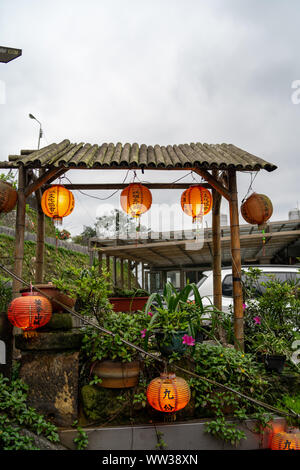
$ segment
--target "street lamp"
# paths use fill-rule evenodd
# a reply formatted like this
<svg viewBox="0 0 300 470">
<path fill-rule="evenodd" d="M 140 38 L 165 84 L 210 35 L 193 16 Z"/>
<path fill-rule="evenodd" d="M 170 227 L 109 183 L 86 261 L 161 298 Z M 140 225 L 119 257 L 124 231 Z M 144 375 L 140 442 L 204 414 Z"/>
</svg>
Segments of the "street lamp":
<svg viewBox="0 0 300 470">
<path fill-rule="evenodd" d="M 38 122 L 40 127 L 39 130 L 38 148 L 39 150 L 40 146 L 40 139 L 42 138 L 43 134 L 41 123 L 40 121 L 31 114 L 29 114 L 29 117 L 34 120 Z"/>
</svg>

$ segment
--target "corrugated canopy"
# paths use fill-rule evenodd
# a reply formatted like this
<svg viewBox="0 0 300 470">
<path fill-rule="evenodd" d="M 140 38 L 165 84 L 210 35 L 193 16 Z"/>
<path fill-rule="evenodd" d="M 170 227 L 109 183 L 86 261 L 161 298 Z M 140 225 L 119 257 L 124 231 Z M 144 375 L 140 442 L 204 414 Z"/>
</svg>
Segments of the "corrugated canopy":
<svg viewBox="0 0 300 470">
<path fill-rule="evenodd" d="M 127 143 L 107 144 L 71 143 L 67 139 L 58 144 L 54 143 L 37 151 L 22 151 L 20 155 L 11 155 L 8 162 L 0 162 L 0 168 L 16 168 L 21 164 L 33 168 L 46 168 L 57 167 L 98 169 L 99 168 L 124 168 L 175 169 L 184 168 L 189 169 L 197 167 L 209 170 L 214 168 L 223 170 L 231 168 L 241 171 L 245 170 L 252 171 L 263 169 L 270 171 L 276 170 L 277 166 L 231 144 L 205 144 L 197 143 L 163 146 L 157 145 L 151 146 Z"/>
</svg>

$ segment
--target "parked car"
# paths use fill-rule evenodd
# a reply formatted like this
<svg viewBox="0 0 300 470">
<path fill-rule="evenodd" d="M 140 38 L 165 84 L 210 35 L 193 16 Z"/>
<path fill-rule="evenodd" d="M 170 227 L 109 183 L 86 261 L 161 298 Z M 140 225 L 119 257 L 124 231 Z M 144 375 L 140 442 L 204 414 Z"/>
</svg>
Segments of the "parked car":
<svg viewBox="0 0 300 470">
<path fill-rule="evenodd" d="M 258 295 L 263 292 L 264 288 L 261 284 L 269 279 L 268 275 L 272 275 L 281 282 L 290 281 L 295 281 L 300 278 L 300 266 L 294 265 L 259 265 L 251 266 L 247 265 L 242 267 L 242 270 L 246 272 L 250 267 L 260 269 L 262 272 L 258 280 L 257 293 Z M 225 313 L 230 311 L 230 306 L 233 306 L 233 296 L 232 273 L 231 267 L 222 268 L 221 275 L 222 273 L 222 309 Z M 204 271 L 200 280 L 197 285 L 200 294 L 203 299 L 203 305 L 213 304 L 213 270 Z M 191 296 L 189 300 L 193 300 L 193 296 Z"/>
</svg>

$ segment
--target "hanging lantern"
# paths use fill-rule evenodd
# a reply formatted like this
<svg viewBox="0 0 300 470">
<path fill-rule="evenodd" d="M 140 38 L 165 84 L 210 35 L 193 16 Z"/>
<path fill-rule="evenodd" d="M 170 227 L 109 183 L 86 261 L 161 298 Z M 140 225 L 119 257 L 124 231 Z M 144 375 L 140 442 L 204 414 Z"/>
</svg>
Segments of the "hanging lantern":
<svg viewBox="0 0 300 470">
<path fill-rule="evenodd" d="M 150 209 L 152 202 L 152 196 L 150 190 L 146 187 L 140 183 L 132 183 L 123 190 L 120 197 L 120 201 L 122 209 L 128 214 L 132 217 L 139 217 Z"/>
<path fill-rule="evenodd" d="M 256 224 L 259 226 L 263 226 L 271 217 L 273 212 L 273 208 L 271 200 L 265 195 L 261 194 L 254 193 L 245 200 L 241 206 L 241 213 L 245 221 L 250 224 Z"/>
<path fill-rule="evenodd" d="M 210 212 L 212 208 L 213 199 L 210 191 L 202 186 L 200 185 L 194 185 L 187 189 L 182 193 L 181 200 L 181 206 L 184 213 L 192 217 L 194 222 L 198 220 L 202 221 L 202 217 Z"/>
<path fill-rule="evenodd" d="M 8 320 L 15 326 L 22 329 L 25 333 L 41 327 L 48 323 L 52 314 L 52 309 L 50 301 L 46 298 L 36 293 L 28 292 L 22 294 L 22 296 L 14 299 L 10 304 L 8 308 Z"/>
<path fill-rule="evenodd" d="M 13 210 L 16 204 L 17 200 L 17 191 L 13 188 L 12 184 L 2 180 L 1 182 L 0 180 L 0 213 L 4 212 L 5 213 L 9 212 Z"/>
<path fill-rule="evenodd" d="M 161 376 L 152 380 L 148 386 L 147 391 L 147 399 L 149 404 L 158 411 L 173 413 L 182 409 L 189 403 L 190 397 L 191 395 L 189 386 L 186 381 L 182 378 L 170 373 L 171 374 L 161 374 Z"/>
<path fill-rule="evenodd" d="M 300 450 L 300 432 L 296 433 L 284 432 L 273 433 L 275 434 L 272 436 L 271 445 L 271 450 Z"/>
<path fill-rule="evenodd" d="M 75 203 L 74 201 L 74 197 L 71 191 L 70 191 L 61 185 L 54 185 L 46 190 L 43 194 L 41 202 L 41 206 L 43 211 L 48 217 L 52 218 L 55 222 L 60 223 L 62 222 L 62 218 L 67 216 L 73 211 Z"/>
</svg>

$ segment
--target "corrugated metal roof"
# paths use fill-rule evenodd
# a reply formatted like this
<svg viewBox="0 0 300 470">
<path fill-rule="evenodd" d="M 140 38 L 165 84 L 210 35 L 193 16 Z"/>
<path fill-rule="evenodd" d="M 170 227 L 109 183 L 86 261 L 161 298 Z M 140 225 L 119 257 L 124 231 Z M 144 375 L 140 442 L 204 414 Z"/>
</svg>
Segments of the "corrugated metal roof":
<svg viewBox="0 0 300 470">
<path fill-rule="evenodd" d="M 235 168 L 237 170 L 243 170 L 256 171 L 262 169 L 272 171 L 276 169 L 275 165 L 253 155 L 231 144 L 207 144 L 195 143 L 163 146 L 157 145 L 134 144 L 109 143 L 98 144 L 71 143 L 67 139 L 58 144 L 54 143 L 30 154 L 9 156 L 9 162 L 1 162 L 0 167 L 12 167 L 16 168 L 21 164 L 33 168 L 65 167 L 70 168 L 89 168 L 93 169 L 102 168 L 157 168 L 164 169 L 201 167 L 209 170 L 214 168 L 221 169 Z"/>
</svg>

